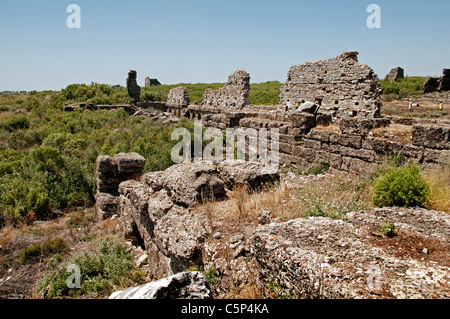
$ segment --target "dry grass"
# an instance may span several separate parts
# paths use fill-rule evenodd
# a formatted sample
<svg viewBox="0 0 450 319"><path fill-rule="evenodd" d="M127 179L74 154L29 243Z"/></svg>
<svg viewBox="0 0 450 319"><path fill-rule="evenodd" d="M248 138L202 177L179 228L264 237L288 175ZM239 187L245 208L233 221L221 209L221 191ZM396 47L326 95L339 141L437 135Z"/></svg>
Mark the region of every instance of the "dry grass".
<svg viewBox="0 0 450 319"><path fill-rule="evenodd" d="M423 174L426 181L430 187L430 191L426 205L426 208L450 213L450 164L440 169L426 170Z"/></svg>
<svg viewBox="0 0 450 319"><path fill-rule="evenodd" d="M336 131L340 131L340 129L338 125L334 124L329 124L331 125L318 125L315 127L313 128L320 130Z"/></svg>
<svg viewBox="0 0 450 319"><path fill-rule="evenodd" d="M387 127L376 128L371 131L375 137L381 137L398 142L403 144L407 144L411 143L412 137L412 127L404 125L396 124L392 124Z"/></svg>

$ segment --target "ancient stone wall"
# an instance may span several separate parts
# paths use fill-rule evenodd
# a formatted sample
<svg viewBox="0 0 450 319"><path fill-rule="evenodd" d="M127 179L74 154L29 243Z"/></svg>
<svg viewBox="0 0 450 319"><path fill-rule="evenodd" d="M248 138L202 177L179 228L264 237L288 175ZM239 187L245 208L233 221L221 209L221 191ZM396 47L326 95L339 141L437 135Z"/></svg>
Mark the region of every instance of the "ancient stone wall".
<svg viewBox="0 0 450 319"><path fill-rule="evenodd" d="M291 67L288 73L288 78L284 85L280 88L280 105L284 105L290 108L298 107L307 101L313 102L321 106L321 110L329 112L334 116L341 116L345 115L371 117L379 117L381 108L380 87L377 77L369 66L359 63L357 59L358 52L349 52L328 60L305 64Z"/></svg>
<svg viewBox="0 0 450 319"><path fill-rule="evenodd" d="M250 86L250 76L246 71L238 70L229 76L228 80L224 86L216 90L212 90L210 89L206 90L203 96L202 106L222 108L240 109L244 107L249 104L248 98L249 94Z"/></svg>
<svg viewBox="0 0 450 319"><path fill-rule="evenodd" d="M450 91L450 69L443 69L443 74L442 76L438 78L434 77L429 77L423 85L422 88L424 93L440 92L445 91Z"/></svg>
<svg viewBox="0 0 450 319"><path fill-rule="evenodd" d="M392 82L398 81L400 79L404 78L404 69L400 67L398 67L391 69L391 70L387 76L385 77Z"/></svg>
<svg viewBox="0 0 450 319"><path fill-rule="evenodd" d="M98 218L107 218L118 211L119 197L119 184L124 181L136 178L140 176L145 165L145 159L137 153L118 153L112 157L104 155L99 156L96 161L97 181L96 206Z"/></svg>
<svg viewBox="0 0 450 319"><path fill-rule="evenodd" d="M189 97L187 88L183 86L179 86L179 87L174 88L169 91L166 105L169 106L174 106L185 107L189 105Z"/></svg>

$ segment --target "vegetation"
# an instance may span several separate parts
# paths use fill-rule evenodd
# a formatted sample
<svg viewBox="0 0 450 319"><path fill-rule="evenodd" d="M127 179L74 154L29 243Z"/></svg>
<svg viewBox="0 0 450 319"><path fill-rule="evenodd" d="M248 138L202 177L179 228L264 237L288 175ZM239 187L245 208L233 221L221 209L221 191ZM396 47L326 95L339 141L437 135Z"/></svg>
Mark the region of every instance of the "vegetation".
<svg viewBox="0 0 450 319"><path fill-rule="evenodd" d="M56 270L48 274L38 285L38 296L41 298L53 298L65 296L75 297L83 295L88 298L95 298L106 297L114 291L114 290L138 284L142 284L142 273L136 269L131 256L122 241L113 238L103 239L98 254L91 254L85 253L74 257ZM77 289L68 287L67 283L68 275L67 269L69 265L77 265L80 270L80 279L81 287Z"/></svg>
<svg viewBox="0 0 450 319"><path fill-rule="evenodd" d="M155 124L151 119L140 117L129 117L123 109L94 111L86 110L78 110L69 113L62 111L62 104L72 101L81 101L95 93L94 98L104 95L114 96L115 89L103 85L93 84L91 86L79 85L71 85L60 92L50 92L32 93L28 96L20 95L21 103L13 102L21 106L17 114L9 112L0 113L0 221L5 219L13 223L28 222L38 219L46 219L51 217L55 211L68 209L79 206L91 206L95 192L95 161L99 154L112 155L121 152L137 152L146 158L146 171L163 170L173 164L169 153L177 141L171 141L171 133L175 127L186 127L192 130L192 124L186 120L174 125ZM12 101L5 94L0 100Z"/></svg>
<svg viewBox="0 0 450 319"><path fill-rule="evenodd" d="M422 85L426 82L427 77L413 76L415 77L406 77L395 82L392 82L386 78L380 81L382 93L385 99L389 100L406 98L412 96L416 96L423 93Z"/></svg>
<svg viewBox="0 0 450 319"><path fill-rule="evenodd" d="M384 224L379 225L379 231L383 232L388 237L393 237L395 234L395 228L396 230L395 224L386 220L382 223Z"/></svg>
<svg viewBox="0 0 450 319"><path fill-rule="evenodd" d="M429 190L429 186L420 173L420 169L416 166L412 164L404 167L394 168L382 174L374 181L374 195L373 202L377 207L392 206L408 207L417 206L423 206L427 200Z"/></svg>

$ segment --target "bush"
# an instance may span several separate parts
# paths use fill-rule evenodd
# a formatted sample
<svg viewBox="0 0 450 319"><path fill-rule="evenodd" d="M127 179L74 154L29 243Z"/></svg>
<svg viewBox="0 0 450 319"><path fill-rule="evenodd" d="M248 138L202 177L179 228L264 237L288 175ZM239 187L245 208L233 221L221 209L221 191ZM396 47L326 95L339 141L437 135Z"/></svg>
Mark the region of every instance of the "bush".
<svg viewBox="0 0 450 319"><path fill-rule="evenodd" d="M23 249L21 253L19 258L21 262L25 262L32 259L39 257L47 257L51 255L57 254L61 254L69 251L70 247L64 239L60 238L56 238L52 239L48 239L42 244L37 244L29 246Z"/></svg>
<svg viewBox="0 0 450 319"><path fill-rule="evenodd" d="M417 206L423 206L426 201L429 190L429 186L428 185L421 175L418 167L410 164L409 166L391 169L379 176L374 183L374 193L373 202L377 207L392 206L408 207Z"/></svg>
<svg viewBox="0 0 450 319"><path fill-rule="evenodd" d="M20 129L28 129L30 125L30 123L26 115L20 115L13 117L13 118L2 125L4 129L10 132L13 132Z"/></svg>
<svg viewBox="0 0 450 319"><path fill-rule="evenodd" d="M132 257L125 246L122 241L115 239L106 239L101 242L100 254L85 254L72 258L69 263L64 265L47 276L38 285L38 295L42 298L55 298L65 296L75 297L81 295L88 297L105 297L112 293L114 290L138 284L142 284L142 274L135 267ZM69 289L66 280L70 277L66 267L70 264L77 265L80 269L81 281L81 287L78 289Z"/></svg>

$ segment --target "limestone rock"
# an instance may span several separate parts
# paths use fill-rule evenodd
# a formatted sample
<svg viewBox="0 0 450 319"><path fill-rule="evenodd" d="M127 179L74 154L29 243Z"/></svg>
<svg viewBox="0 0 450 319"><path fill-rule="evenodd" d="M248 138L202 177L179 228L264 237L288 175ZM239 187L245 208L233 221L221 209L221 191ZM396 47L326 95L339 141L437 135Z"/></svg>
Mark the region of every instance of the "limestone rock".
<svg viewBox="0 0 450 319"><path fill-rule="evenodd" d="M198 272L183 272L160 280L136 287L127 288L127 289L115 292L108 299L206 299L211 298L211 292L208 280L205 276Z"/></svg>
<svg viewBox="0 0 450 319"><path fill-rule="evenodd" d="M144 157L143 157L137 153L120 153L115 155L114 154L113 160L116 164L118 168L118 172L121 173L128 173L132 172L141 171L145 165L145 161Z"/></svg>
<svg viewBox="0 0 450 319"><path fill-rule="evenodd" d="M251 249L260 264L263 278L271 278L293 296L301 298L413 298L431 296L445 298L449 296L447 287L449 283L448 275L450 270L444 252L448 249L450 217L444 213L419 209L384 208L370 211L348 213L348 222L318 217L302 218L282 223L274 223L258 226L251 240ZM397 238L388 239L378 232L378 227L386 220L393 222L400 231ZM433 252L429 251L428 260L424 260L424 244L428 250L430 246L435 247L433 260Z"/></svg>
<svg viewBox="0 0 450 319"><path fill-rule="evenodd" d="M443 149L450 150L450 127L435 125L417 124L413 125L412 132L412 141L413 145L420 146L424 146L437 149Z"/></svg>
<svg viewBox="0 0 450 319"><path fill-rule="evenodd" d="M257 189L265 183L273 183L279 180L279 173L277 168L262 163L258 163L235 160L227 160L220 163L218 167L220 177L224 182L227 187L231 189L235 186L247 185L251 189Z"/></svg>
<svg viewBox="0 0 450 319"><path fill-rule="evenodd" d="M320 106L319 106L314 103L308 101L304 103L296 110L301 113L304 112L309 113L315 115L317 112Z"/></svg>

